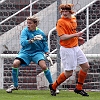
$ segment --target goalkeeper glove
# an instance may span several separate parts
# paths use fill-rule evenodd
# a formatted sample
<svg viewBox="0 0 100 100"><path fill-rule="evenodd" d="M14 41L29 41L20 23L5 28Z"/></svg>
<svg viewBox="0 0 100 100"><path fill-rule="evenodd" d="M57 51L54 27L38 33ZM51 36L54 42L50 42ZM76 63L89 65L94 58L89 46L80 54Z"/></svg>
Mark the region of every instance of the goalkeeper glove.
<svg viewBox="0 0 100 100"><path fill-rule="evenodd" d="M34 35L34 40L42 40L43 38L43 36L41 35L36 35L35 37Z"/></svg>
<svg viewBox="0 0 100 100"><path fill-rule="evenodd" d="M50 56L48 55L50 54L45 54L46 59L50 62L53 67L53 62Z"/></svg>
<svg viewBox="0 0 100 100"><path fill-rule="evenodd" d="M43 36L41 35L37 35L35 36L33 37L35 38L30 39L30 43L32 43L37 40L42 40L43 38Z"/></svg>

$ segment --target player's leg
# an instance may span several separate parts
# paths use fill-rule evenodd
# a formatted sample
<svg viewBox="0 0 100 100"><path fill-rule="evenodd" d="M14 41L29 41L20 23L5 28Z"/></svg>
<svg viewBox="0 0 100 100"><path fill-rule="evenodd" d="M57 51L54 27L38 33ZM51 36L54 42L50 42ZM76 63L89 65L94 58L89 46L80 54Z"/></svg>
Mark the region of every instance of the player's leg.
<svg viewBox="0 0 100 100"><path fill-rule="evenodd" d="M52 90L50 87L53 83L53 82L50 70L48 69L44 60L40 60L42 61L39 61L39 65L42 69L43 70L46 77L50 85L49 86L51 93L51 95L57 96L56 95L56 88L53 92L53 88Z"/></svg>
<svg viewBox="0 0 100 100"><path fill-rule="evenodd" d="M90 96L82 89L84 88L82 88L87 75L87 70L88 72L89 67L88 63L85 63L80 65L82 69L79 71L78 76L78 81L76 87L74 91L75 93L80 94L83 96Z"/></svg>
<svg viewBox="0 0 100 100"><path fill-rule="evenodd" d="M54 82L53 81L52 79L50 70L48 69L46 65L45 58L44 54L42 52L38 52L32 57L32 61L40 66L44 72L45 75L47 79L50 84Z"/></svg>
<svg viewBox="0 0 100 100"><path fill-rule="evenodd" d="M78 52L78 63L82 69L79 71L78 76L78 81L76 87L74 91L75 93L80 94L83 96L90 96L83 90L82 86L83 87L84 82L86 78L89 67L89 65L87 61L87 59L82 51L82 50L79 49Z"/></svg>
<svg viewBox="0 0 100 100"><path fill-rule="evenodd" d="M50 70L48 69L44 60L40 60L39 63L39 65L42 69L43 70L46 77L49 83L50 84L54 83L53 82Z"/></svg>
<svg viewBox="0 0 100 100"><path fill-rule="evenodd" d="M11 93L13 89L14 90L18 90L18 76L19 72L18 68L20 64L21 63L19 59L15 59L13 63L12 72L12 77L14 85L11 85L6 91L7 93Z"/></svg>
<svg viewBox="0 0 100 100"><path fill-rule="evenodd" d="M18 70L19 66L27 66L30 62L29 56L25 54L18 54L18 55L15 59L13 63L12 72L13 85L12 85L5 91L8 93L12 93L13 90L18 90L19 86L18 88L18 80L19 68Z"/></svg>
<svg viewBox="0 0 100 100"><path fill-rule="evenodd" d="M64 69L64 72L63 72L59 75L57 79L53 84L49 86L51 90L52 89L53 91L57 90L55 89L68 78L72 75L73 71L73 69L75 69L74 61L73 56L74 52L73 54L73 51L69 50L71 49L68 49L61 47L60 50L61 61ZM51 93L51 95L52 95L52 94Z"/></svg>
<svg viewBox="0 0 100 100"><path fill-rule="evenodd" d="M50 84L54 83L53 82L50 70L47 68L45 60L46 59L43 53L37 53L36 55L32 57L32 61L39 65L42 69L44 72L45 76L49 83Z"/></svg>
<svg viewBox="0 0 100 100"><path fill-rule="evenodd" d="M71 76L72 76L73 71L67 71L63 72L59 75L57 79L54 83L49 85L49 87L52 91L56 91L57 87L67 79ZM56 96L52 94L50 94L53 96Z"/></svg>

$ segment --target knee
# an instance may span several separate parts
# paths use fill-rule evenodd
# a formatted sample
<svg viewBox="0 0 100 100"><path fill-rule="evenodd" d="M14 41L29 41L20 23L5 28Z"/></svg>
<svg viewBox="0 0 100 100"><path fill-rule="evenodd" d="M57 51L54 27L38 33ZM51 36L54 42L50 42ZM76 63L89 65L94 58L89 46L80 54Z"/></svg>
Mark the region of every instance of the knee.
<svg viewBox="0 0 100 100"><path fill-rule="evenodd" d="M88 71L90 67L89 65L82 67L82 69L84 72L88 72Z"/></svg>
<svg viewBox="0 0 100 100"><path fill-rule="evenodd" d="M20 63L16 61L14 61L12 66L15 68L18 68L20 65Z"/></svg>
<svg viewBox="0 0 100 100"><path fill-rule="evenodd" d="M41 67L43 71L47 69L47 66L45 65Z"/></svg>
<svg viewBox="0 0 100 100"><path fill-rule="evenodd" d="M65 75L67 78L71 76L72 76L73 72L74 71L65 71Z"/></svg>
<svg viewBox="0 0 100 100"><path fill-rule="evenodd" d="M72 70L69 75L69 77L72 76L73 72Z"/></svg>
<svg viewBox="0 0 100 100"><path fill-rule="evenodd" d="M44 60L40 60L42 61L39 61L39 65L43 71L47 69L47 68L46 64Z"/></svg>

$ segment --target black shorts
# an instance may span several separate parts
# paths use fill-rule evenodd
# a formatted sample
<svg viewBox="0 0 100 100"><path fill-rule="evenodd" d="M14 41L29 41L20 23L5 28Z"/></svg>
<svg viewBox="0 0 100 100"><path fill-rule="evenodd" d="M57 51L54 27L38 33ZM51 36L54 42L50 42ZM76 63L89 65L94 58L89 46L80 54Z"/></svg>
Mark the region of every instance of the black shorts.
<svg viewBox="0 0 100 100"><path fill-rule="evenodd" d="M26 64L23 59L17 57L14 59L16 59L20 60L21 64Z"/></svg>

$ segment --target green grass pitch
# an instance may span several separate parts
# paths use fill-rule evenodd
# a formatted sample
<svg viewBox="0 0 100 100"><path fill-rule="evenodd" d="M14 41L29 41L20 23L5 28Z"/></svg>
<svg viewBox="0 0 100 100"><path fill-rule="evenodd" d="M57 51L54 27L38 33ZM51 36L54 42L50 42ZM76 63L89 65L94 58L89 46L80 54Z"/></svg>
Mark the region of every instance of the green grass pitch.
<svg viewBox="0 0 100 100"><path fill-rule="evenodd" d="M78 94L76 94L72 91L68 91L60 90L60 93L55 96L51 96L50 93L50 91L48 90L22 90L14 91L11 93L6 93L6 91L4 90L0 90L0 100L100 100L100 92L88 92L89 96L90 97L84 97Z"/></svg>

